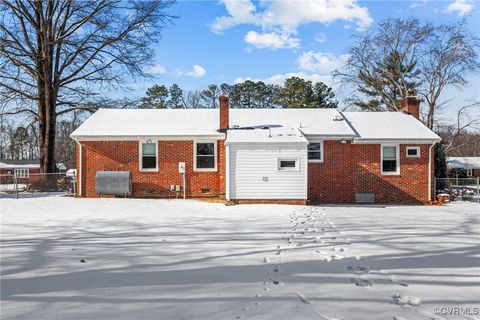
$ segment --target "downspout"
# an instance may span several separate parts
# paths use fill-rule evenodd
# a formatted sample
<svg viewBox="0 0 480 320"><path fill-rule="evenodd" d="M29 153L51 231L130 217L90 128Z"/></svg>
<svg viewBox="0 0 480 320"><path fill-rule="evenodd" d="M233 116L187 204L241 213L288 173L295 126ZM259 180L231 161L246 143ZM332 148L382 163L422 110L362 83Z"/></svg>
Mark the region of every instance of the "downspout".
<svg viewBox="0 0 480 320"><path fill-rule="evenodd" d="M224 144L226 145L225 172L226 177L225 178L226 183L225 184L226 192L225 197L226 195L226 200L228 201L232 200L230 198L230 147L228 144Z"/></svg>
<svg viewBox="0 0 480 320"><path fill-rule="evenodd" d="M436 143L434 142L429 148L429 161L428 172L429 170L428 179L428 198L430 202L432 199L432 150Z"/></svg>
<svg viewBox="0 0 480 320"><path fill-rule="evenodd" d="M82 147L81 143L77 140L75 140L77 143L79 147L79 155L78 174L78 196L81 196L82 194Z"/></svg>

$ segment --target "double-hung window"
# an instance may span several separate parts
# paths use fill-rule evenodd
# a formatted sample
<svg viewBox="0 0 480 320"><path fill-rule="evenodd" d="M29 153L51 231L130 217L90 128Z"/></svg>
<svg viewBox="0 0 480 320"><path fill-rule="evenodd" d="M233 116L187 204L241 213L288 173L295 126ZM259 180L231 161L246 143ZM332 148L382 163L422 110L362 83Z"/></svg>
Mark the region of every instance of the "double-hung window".
<svg viewBox="0 0 480 320"><path fill-rule="evenodd" d="M217 151L215 142L204 142L198 141L194 143L194 149L195 171L216 171L217 168L216 163L216 155Z"/></svg>
<svg viewBox="0 0 480 320"><path fill-rule="evenodd" d="M312 142L308 144L308 161L311 162L323 162L323 142Z"/></svg>
<svg viewBox="0 0 480 320"><path fill-rule="evenodd" d="M381 145L381 172L386 175L391 174L400 174L399 153L399 145Z"/></svg>
<svg viewBox="0 0 480 320"><path fill-rule="evenodd" d="M13 170L15 171L15 177L18 178L29 178L29 169L17 169Z"/></svg>
<svg viewBox="0 0 480 320"><path fill-rule="evenodd" d="M146 141L142 141L140 144L140 171L158 171L158 151L157 142Z"/></svg>

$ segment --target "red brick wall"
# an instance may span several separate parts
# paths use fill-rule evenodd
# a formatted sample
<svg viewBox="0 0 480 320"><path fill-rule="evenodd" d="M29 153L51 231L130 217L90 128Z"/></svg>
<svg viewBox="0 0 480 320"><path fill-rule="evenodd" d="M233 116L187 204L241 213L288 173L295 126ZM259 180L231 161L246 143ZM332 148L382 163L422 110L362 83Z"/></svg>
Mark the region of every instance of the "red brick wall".
<svg viewBox="0 0 480 320"><path fill-rule="evenodd" d="M193 141L158 141L158 172L139 172L139 141L82 141L82 196L96 197L95 186L95 176L97 171L105 171L126 170L132 172L133 186L133 196L138 197L148 196L157 197L175 197L176 193L170 191L170 184L182 185L181 176L178 172L178 162L186 162L186 193L188 197L209 196L224 196L225 191L225 152L224 141L217 141L217 171L207 172L193 171ZM203 193L201 189L209 189L208 193ZM79 153L77 149L77 158Z"/></svg>
<svg viewBox="0 0 480 320"><path fill-rule="evenodd" d="M355 203L355 193L374 193L376 203L400 203L405 204L428 203L428 163L429 145L419 145L421 150L421 158L406 158L406 145L400 145L400 175L381 175L380 145L364 145L347 143L343 144L337 141L324 141L324 163L309 163L308 181L309 201L321 203Z"/></svg>

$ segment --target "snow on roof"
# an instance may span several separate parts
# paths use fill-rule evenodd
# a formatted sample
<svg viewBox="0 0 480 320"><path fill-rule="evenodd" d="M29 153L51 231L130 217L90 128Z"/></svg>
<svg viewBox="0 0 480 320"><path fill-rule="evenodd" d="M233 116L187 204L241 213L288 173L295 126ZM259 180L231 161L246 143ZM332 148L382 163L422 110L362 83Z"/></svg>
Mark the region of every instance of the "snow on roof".
<svg viewBox="0 0 480 320"><path fill-rule="evenodd" d="M340 136L345 137L353 137L354 133L345 121L343 121L339 112L335 109L326 109L313 108L309 109L230 109L230 127L237 125L241 127L252 127L259 128L267 126L274 128L277 127L298 128L306 135Z"/></svg>
<svg viewBox="0 0 480 320"><path fill-rule="evenodd" d="M308 140L304 136L298 129L292 128L274 128L270 129L245 129L229 130L227 134L226 144L237 143L301 143L308 144Z"/></svg>
<svg viewBox="0 0 480 320"><path fill-rule="evenodd" d="M356 133L355 140L364 141L372 140L409 141L439 141L442 139L422 123L410 115L399 112L344 112L343 115L352 128Z"/></svg>
<svg viewBox="0 0 480 320"><path fill-rule="evenodd" d="M26 168L31 169L40 168L40 166L37 162L37 164L32 163L28 164L12 164L1 162L0 163L0 168L7 169L19 169Z"/></svg>
<svg viewBox="0 0 480 320"><path fill-rule="evenodd" d="M447 160L447 164L450 168L465 169L480 169L480 157L448 157Z"/></svg>
<svg viewBox="0 0 480 320"><path fill-rule="evenodd" d="M74 138L79 137L110 137L119 136L123 137L128 136L174 136L205 135L216 135L223 138L223 134L217 133L219 118L218 109L100 109L89 118L78 128L70 136Z"/></svg>
<svg viewBox="0 0 480 320"><path fill-rule="evenodd" d="M260 129L265 127L274 128L297 128L307 136L354 138L361 141L378 140L384 140L441 141L438 136L413 117L399 112L346 112L342 114L335 109L230 109L230 128L249 128ZM219 122L219 109L101 109L94 114L72 133L70 137L83 139L119 137L192 136L206 136L220 138L224 137L223 133L218 132Z"/></svg>

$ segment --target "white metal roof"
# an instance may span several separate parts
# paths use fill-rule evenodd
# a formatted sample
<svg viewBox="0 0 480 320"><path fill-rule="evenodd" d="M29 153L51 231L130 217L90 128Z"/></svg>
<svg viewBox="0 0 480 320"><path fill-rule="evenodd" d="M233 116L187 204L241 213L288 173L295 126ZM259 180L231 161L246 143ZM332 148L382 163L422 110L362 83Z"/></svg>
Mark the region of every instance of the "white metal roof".
<svg viewBox="0 0 480 320"><path fill-rule="evenodd" d="M226 144L239 143L294 143L298 144L299 143L308 144L308 140L304 136L298 129L292 128L281 128L263 129L245 129L229 130L227 135Z"/></svg>
<svg viewBox="0 0 480 320"><path fill-rule="evenodd" d="M448 157L447 159L447 163L450 168L467 169L480 169L480 157Z"/></svg>
<svg viewBox="0 0 480 320"><path fill-rule="evenodd" d="M378 141L386 140L393 141L436 141L441 141L440 137L411 115L399 112L344 112L343 115L356 134L355 140L359 142Z"/></svg>

